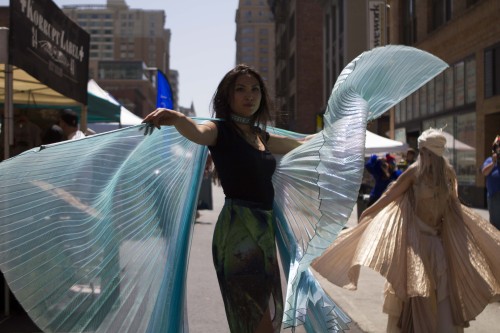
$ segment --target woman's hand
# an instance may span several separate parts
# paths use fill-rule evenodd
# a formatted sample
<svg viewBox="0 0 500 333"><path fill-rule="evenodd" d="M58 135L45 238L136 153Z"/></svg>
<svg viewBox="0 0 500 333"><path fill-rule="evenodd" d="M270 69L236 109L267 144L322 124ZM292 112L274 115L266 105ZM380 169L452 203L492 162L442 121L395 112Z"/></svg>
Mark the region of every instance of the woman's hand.
<svg viewBox="0 0 500 333"><path fill-rule="evenodd" d="M167 125L171 126L176 124L182 117L186 117L182 113L172 110L163 108L159 108L152 112L144 118L143 123L148 123L159 129L163 125Z"/></svg>

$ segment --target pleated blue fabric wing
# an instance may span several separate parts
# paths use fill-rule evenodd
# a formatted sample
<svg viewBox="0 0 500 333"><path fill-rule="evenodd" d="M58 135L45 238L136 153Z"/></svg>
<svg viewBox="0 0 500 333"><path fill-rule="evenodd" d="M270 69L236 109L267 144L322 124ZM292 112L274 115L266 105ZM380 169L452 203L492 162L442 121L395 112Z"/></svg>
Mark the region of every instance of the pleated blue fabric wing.
<svg viewBox="0 0 500 333"><path fill-rule="evenodd" d="M363 172L365 139L367 122L378 117L444 70L448 65L438 58L424 51L404 46L385 46L365 52L351 62L341 73L332 91L324 117L324 129L311 140L283 157L274 175L275 199L280 251L288 279L284 324L292 327L305 324L309 332L334 332L342 330L349 319L325 294L312 274L309 266L333 241L346 223L356 202ZM275 133L294 137L298 135L275 129Z"/></svg>
<svg viewBox="0 0 500 333"><path fill-rule="evenodd" d="M165 127L146 137L141 125L109 133L34 149L0 164L0 267L14 295L40 329L47 332L183 332L185 320L184 305L188 253L197 201L207 149L184 139L173 127Z"/></svg>

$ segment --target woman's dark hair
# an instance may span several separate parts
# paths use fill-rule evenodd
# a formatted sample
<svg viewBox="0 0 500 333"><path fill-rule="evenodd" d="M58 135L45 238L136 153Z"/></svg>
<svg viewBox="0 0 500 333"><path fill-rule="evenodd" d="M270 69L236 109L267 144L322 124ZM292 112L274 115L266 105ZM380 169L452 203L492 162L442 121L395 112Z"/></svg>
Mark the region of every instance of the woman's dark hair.
<svg viewBox="0 0 500 333"><path fill-rule="evenodd" d="M271 120L271 113L273 106L263 79L259 73L248 65L243 64L239 64L225 75L219 84L215 93L212 99L212 116L227 121L231 127L235 128L235 125L230 116L232 111L230 104L234 94L234 89L236 81L239 76L249 74L256 78L259 84L261 95L261 101L258 110L251 118L251 125L259 127L264 131L265 131L267 123Z"/></svg>

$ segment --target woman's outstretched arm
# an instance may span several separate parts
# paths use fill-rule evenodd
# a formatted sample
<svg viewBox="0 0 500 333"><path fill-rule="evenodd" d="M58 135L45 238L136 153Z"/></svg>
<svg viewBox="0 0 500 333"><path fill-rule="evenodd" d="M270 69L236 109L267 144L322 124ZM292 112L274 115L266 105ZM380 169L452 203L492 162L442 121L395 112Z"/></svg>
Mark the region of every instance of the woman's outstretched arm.
<svg viewBox="0 0 500 333"><path fill-rule="evenodd" d="M302 139L295 139L284 136L274 134L270 134L268 145L270 151L274 154L278 154L283 155L287 153L297 147L313 138L316 134L309 135Z"/></svg>
<svg viewBox="0 0 500 333"><path fill-rule="evenodd" d="M407 191L409 187L413 184L416 174L416 168L411 167L398 177L398 179L391 183L387 189L379 199L372 205L365 210L364 210L359 219L360 220L367 216L373 215L395 200L405 192Z"/></svg>
<svg viewBox="0 0 500 333"><path fill-rule="evenodd" d="M158 128L163 125L175 126L178 132L189 140L202 145L210 146L216 144L217 134L217 128L214 122L209 121L202 124L198 124L191 119L180 112L163 108L159 108L146 116L142 123L149 123Z"/></svg>

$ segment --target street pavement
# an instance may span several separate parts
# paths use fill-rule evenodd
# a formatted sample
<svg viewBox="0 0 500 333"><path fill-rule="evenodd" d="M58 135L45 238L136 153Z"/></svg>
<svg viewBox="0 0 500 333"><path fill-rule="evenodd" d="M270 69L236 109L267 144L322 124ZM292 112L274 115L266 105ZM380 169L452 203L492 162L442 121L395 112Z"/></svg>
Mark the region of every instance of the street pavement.
<svg viewBox="0 0 500 333"><path fill-rule="evenodd" d="M201 210L194 228L188 271L187 288L187 304L189 327L190 333L203 333L208 332L229 333L227 322L214 267L212 261L211 247L212 235L218 215L224 202L224 196L221 187L212 186L213 190L213 210ZM378 333L385 332L387 317L382 311L382 293L384 280L378 273L362 267L357 291L345 290L330 283L317 274L318 280L324 289L331 297L353 320L347 332L352 333L364 332L369 333ZM481 333L500 332L500 302L490 304L472 323L470 327L465 329L465 333ZM354 207L353 212L346 226L353 227L357 222L356 207ZM488 220L488 211L479 209L475 211ZM300 333L305 332L304 327L298 327L295 332ZM281 332L292 332L288 329Z"/></svg>

